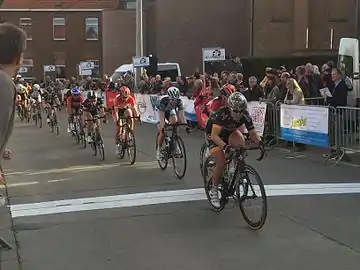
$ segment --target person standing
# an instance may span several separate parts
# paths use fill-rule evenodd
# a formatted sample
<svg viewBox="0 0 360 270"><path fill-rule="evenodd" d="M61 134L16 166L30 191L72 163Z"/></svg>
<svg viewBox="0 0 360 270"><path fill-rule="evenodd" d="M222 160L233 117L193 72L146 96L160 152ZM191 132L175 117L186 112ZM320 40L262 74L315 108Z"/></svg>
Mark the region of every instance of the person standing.
<svg viewBox="0 0 360 270"><path fill-rule="evenodd" d="M23 54L26 47L26 35L24 31L13 25L8 23L0 24L0 91L1 95L0 102L0 183L5 185L5 181L2 166L3 159L11 159L11 154L10 150L6 149L6 145L11 135L14 125L16 92L14 83L12 79L16 74L22 63L23 59Z"/></svg>

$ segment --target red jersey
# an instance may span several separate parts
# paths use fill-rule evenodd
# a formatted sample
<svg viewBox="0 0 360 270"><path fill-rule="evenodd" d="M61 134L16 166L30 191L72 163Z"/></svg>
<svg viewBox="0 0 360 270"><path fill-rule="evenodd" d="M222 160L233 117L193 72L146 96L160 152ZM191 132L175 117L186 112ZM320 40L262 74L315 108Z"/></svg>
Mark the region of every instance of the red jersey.
<svg viewBox="0 0 360 270"><path fill-rule="evenodd" d="M117 95L114 100L114 107L119 107L120 109L125 108L132 108L136 106L136 104L135 100L133 96L129 96L129 98L128 99L124 99L119 95Z"/></svg>
<svg viewBox="0 0 360 270"><path fill-rule="evenodd" d="M79 95L77 96L72 95L68 97L66 101L67 105L67 107L80 107L80 106L83 102L84 100L82 96L83 95Z"/></svg>

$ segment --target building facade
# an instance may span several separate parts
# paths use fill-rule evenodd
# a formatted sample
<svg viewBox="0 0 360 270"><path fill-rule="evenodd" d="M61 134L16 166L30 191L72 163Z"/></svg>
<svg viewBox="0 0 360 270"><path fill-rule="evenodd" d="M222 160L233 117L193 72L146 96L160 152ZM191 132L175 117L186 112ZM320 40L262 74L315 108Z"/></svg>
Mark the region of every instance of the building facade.
<svg viewBox="0 0 360 270"><path fill-rule="evenodd" d="M1 10L0 15L2 20L19 26L27 33L27 48L24 55L24 63L23 67L20 71L24 77L29 77L44 78L44 65L56 65L56 77L63 78L73 76L77 73L77 66L81 61L92 60L97 66L94 71L99 74L102 55L102 41L101 32L102 10L82 10L33 9L29 10Z"/></svg>
<svg viewBox="0 0 360 270"><path fill-rule="evenodd" d="M224 47L230 56L278 56L296 54L319 53L326 51L336 52L341 37L357 37L359 32L359 0L225 0L221 1L205 0L143 0L144 50L146 54L156 54L160 62L178 62L184 74L189 74L202 67L202 47ZM5 0L0 13L1 19L20 26L28 33L29 39L25 62L37 77L41 75L43 65L56 64L59 76L71 76L76 74L76 65L85 60L94 60L99 67L99 73L103 71L109 73L122 64L129 63L135 54L136 28L135 0L36 0Z"/></svg>

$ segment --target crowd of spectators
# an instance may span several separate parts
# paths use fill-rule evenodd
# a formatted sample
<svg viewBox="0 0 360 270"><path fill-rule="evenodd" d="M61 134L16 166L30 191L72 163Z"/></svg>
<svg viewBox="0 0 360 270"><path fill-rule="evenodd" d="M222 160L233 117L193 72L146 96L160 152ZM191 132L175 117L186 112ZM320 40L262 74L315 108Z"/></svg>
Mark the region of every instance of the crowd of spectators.
<svg viewBox="0 0 360 270"><path fill-rule="evenodd" d="M240 92L244 94L248 101L255 101L266 100L274 103L281 101L287 104L300 104L321 105L325 104L333 106L347 106L347 92L352 90L351 80L345 76L342 70L337 68L332 61L325 63L319 70L319 67L310 63L291 69L282 66L278 68L267 67L263 78L258 78L251 76L245 80L242 73L223 71L221 73L203 74L197 72L190 76L179 76L174 83L170 78L163 78L159 75L152 77L145 74L141 77L141 80L138 85L138 91L143 94L156 94L163 95L169 87L175 84L180 90L181 94L193 99L205 92L212 92L213 96L217 96L222 86L226 84L232 84ZM134 79L131 73L127 73L116 82L118 86L125 85L131 89L134 89ZM319 89L328 89L332 97L327 96L325 92ZM115 89L115 82L111 82L114 86L109 89Z"/></svg>

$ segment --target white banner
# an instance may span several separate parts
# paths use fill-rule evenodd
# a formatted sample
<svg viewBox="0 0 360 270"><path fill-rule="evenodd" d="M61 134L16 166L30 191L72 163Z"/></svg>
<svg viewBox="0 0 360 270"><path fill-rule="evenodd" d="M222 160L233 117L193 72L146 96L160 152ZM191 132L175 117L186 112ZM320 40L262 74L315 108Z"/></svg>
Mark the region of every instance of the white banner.
<svg viewBox="0 0 360 270"><path fill-rule="evenodd" d="M248 102L248 110L252 119L255 129L260 136L263 136L265 121L266 112L267 104L263 102L262 103L256 102Z"/></svg>
<svg viewBox="0 0 360 270"><path fill-rule="evenodd" d="M290 141L323 147L327 147L329 142L328 139L328 128L329 110L327 107L313 106L307 106L289 105L281 104L280 117L280 122L281 136L283 140Z"/></svg>
<svg viewBox="0 0 360 270"><path fill-rule="evenodd" d="M138 108L139 111L141 115L141 119L143 122L155 124L159 122L157 110L156 106L160 98L159 96L153 95L147 95L139 94L135 93L135 97Z"/></svg>

